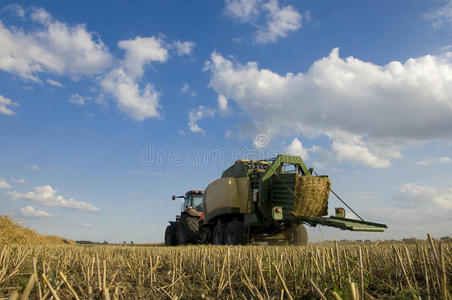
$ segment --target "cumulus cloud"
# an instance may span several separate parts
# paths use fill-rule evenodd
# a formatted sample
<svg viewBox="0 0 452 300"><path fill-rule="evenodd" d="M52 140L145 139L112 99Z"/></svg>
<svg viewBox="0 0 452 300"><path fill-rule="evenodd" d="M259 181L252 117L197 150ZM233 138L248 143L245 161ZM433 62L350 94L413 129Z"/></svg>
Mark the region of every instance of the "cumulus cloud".
<svg viewBox="0 0 452 300"><path fill-rule="evenodd" d="M452 212L452 188L440 188L422 185L414 183L406 183L401 186L394 198L394 206L383 207L372 209L371 214L374 214L378 217L385 217L388 221L396 223L406 223L431 222L450 221L450 215Z"/></svg>
<svg viewBox="0 0 452 300"><path fill-rule="evenodd" d="M336 152L338 162L343 160L370 166L376 168L385 168L391 165L389 159L381 158L371 152L366 145L361 139L355 137L355 141L350 142L342 140L337 141L333 141L332 145L332 149Z"/></svg>
<svg viewBox="0 0 452 300"><path fill-rule="evenodd" d="M10 178L13 183L24 184L28 183L23 179L21 177L20 179Z"/></svg>
<svg viewBox="0 0 452 300"><path fill-rule="evenodd" d="M10 198L15 200L20 199L34 201L42 205L50 207L58 207L89 211L99 211L99 209L89 203L85 202L77 201L73 199L67 199L60 195L57 195L57 191L49 185L35 187L31 192L22 193L15 191L8 191L7 194Z"/></svg>
<svg viewBox="0 0 452 300"><path fill-rule="evenodd" d="M176 51L177 56L191 55L196 45L194 42L190 41L183 41L177 40L173 42L173 45Z"/></svg>
<svg viewBox="0 0 452 300"><path fill-rule="evenodd" d="M180 90L181 95L182 94L186 94L190 96L191 97L195 97L197 94L197 92L191 89L189 84L188 83L184 83Z"/></svg>
<svg viewBox="0 0 452 300"><path fill-rule="evenodd" d="M225 0L225 10L227 15L243 23L249 23L258 29L255 34L254 39L255 42L265 44L265 43L276 42L279 38L287 36L288 32L292 31L296 31L302 27L302 15L293 7L289 5L281 7L278 0L270 0L266 1L260 0ZM264 15L264 21L259 21L259 16ZM308 11L306 21L310 21L310 15Z"/></svg>
<svg viewBox="0 0 452 300"><path fill-rule="evenodd" d="M168 50L164 46L163 40L155 37L141 37L137 36L136 38L128 40L119 41L117 46L125 51L124 59L121 64L127 74L134 78L142 76L146 66L152 62L166 62L168 58Z"/></svg>
<svg viewBox="0 0 452 300"><path fill-rule="evenodd" d="M386 167L390 165L390 159L401 157L400 151L405 141L419 141L448 140L452 139L452 62L452 52L436 56L432 55L409 59L404 63L396 61L381 66L352 57L344 59L340 57L338 48L331 50L330 55L315 62L306 73L280 75L268 69L260 69L255 61L243 65L232 61L215 52L211 54L211 59L206 65L206 69L210 71L210 86L219 94L234 102L253 118L255 127L270 136L302 134L309 137L324 135L332 141L332 148L340 160L353 161L374 167ZM257 134L253 131L249 136Z"/></svg>
<svg viewBox="0 0 452 300"><path fill-rule="evenodd" d="M224 95L220 94L218 96L218 107L220 111L224 111L223 112L228 110L228 101Z"/></svg>
<svg viewBox="0 0 452 300"><path fill-rule="evenodd" d="M281 8L277 0L271 0L263 5L263 9L268 12L267 18L267 22L264 28L257 31L255 38L256 42L261 43L275 42L278 38L282 37L286 37L289 31L295 31L301 28L301 21L302 17L298 11L289 5Z"/></svg>
<svg viewBox="0 0 452 300"><path fill-rule="evenodd" d="M13 12L16 16L20 18L24 18L25 16L25 10L20 6L16 4L10 4L5 7L4 10L8 10Z"/></svg>
<svg viewBox="0 0 452 300"><path fill-rule="evenodd" d="M308 152L303 146L301 142L298 138L294 138L290 144L285 148L285 152L291 155L299 156L303 158L301 159L307 160L309 159L309 155Z"/></svg>
<svg viewBox="0 0 452 300"><path fill-rule="evenodd" d="M152 84L148 83L142 88L140 88L137 79L130 75L126 70L120 67L113 70L102 80L101 84L105 91L114 96L119 109L125 113L131 118L137 121L141 121L147 118L159 116L158 108L160 95L158 91L157 92Z"/></svg>
<svg viewBox="0 0 452 300"><path fill-rule="evenodd" d="M118 41L118 48L124 50L124 55L122 59L112 57L109 50L96 33L89 32L84 24L69 25L54 19L47 11L41 8L35 8L24 12L25 20L32 24L25 29L4 25L0 20L0 70L8 71L30 80L41 82L40 73L48 73L62 75L68 75L75 80L82 76L97 75L90 77L103 88L101 96L110 95L116 102L119 109L134 120L141 121L147 118L159 117L159 104L160 94L151 83L142 82L145 70L153 63L159 62L164 64L170 57L169 50L174 51L175 55L191 55L196 43L189 41L167 41L164 36L136 37L132 39ZM0 113L11 114L15 113L7 105L12 106L17 105L8 99L0 99ZM76 94L68 101L74 104L81 105L85 104L87 98ZM51 79L45 79L48 84L59 87L65 86L59 82ZM10 10L16 11L19 6L14 6ZM197 94L193 91L191 97Z"/></svg>
<svg viewBox="0 0 452 300"><path fill-rule="evenodd" d="M53 19L48 12L43 9L32 9L29 20L34 23L33 30L25 30L15 27L7 27L0 21L0 40L2 44L0 48L0 69L14 73L26 79L40 81L38 74L44 72L49 72L59 74L68 74L74 78L84 75L99 74L109 66L112 60L108 49L94 33L88 32L85 25L81 24L72 26Z"/></svg>
<svg viewBox="0 0 452 300"><path fill-rule="evenodd" d="M155 37L137 37L134 39L121 41L117 44L120 48L125 50L125 54L124 58L117 67L110 71L101 82L103 89L114 97L118 104L118 108L134 120L141 121L147 118L156 117L160 115L158 111L160 94L152 84L148 83L143 87L139 87L139 82L143 75L145 67L150 65L153 61L162 63L167 61L169 57L168 50L163 40Z"/></svg>
<svg viewBox="0 0 452 300"><path fill-rule="evenodd" d="M428 21L429 21L431 25L435 30L439 29L443 27L448 27L452 26L452 0L448 0L447 3L425 14L424 13L424 18Z"/></svg>
<svg viewBox="0 0 452 300"><path fill-rule="evenodd" d="M428 186L416 183L406 183L399 188L392 200L392 204L388 206L366 207L362 209L364 215L370 219L385 223L389 226L388 233L393 238L404 238L412 236L424 238L427 231L435 235L444 234L444 229L452 227L452 222L450 218L452 211L452 188L443 188Z"/></svg>
<svg viewBox="0 0 452 300"><path fill-rule="evenodd" d="M10 189L11 187L5 179L0 179L0 189Z"/></svg>
<svg viewBox="0 0 452 300"><path fill-rule="evenodd" d="M185 93L189 90L190 87L188 83L184 83L180 90L180 93L184 94Z"/></svg>
<svg viewBox="0 0 452 300"><path fill-rule="evenodd" d="M18 105L18 103L12 101L12 100L1 95L0 96L0 114L13 115L16 113L12 110L13 107L17 107Z"/></svg>
<svg viewBox="0 0 452 300"><path fill-rule="evenodd" d="M226 14L242 22L248 22L252 20L257 17L260 13L260 8L261 0L225 0L225 8Z"/></svg>
<svg viewBox="0 0 452 300"><path fill-rule="evenodd" d="M204 134L205 133L204 129L200 128L197 122L205 118L213 118L215 115L215 110L201 106L200 106L196 109L192 109L189 113L189 121L188 125L190 130L195 133L200 133Z"/></svg>
<svg viewBox="0 0 452 300"><path fill-rule="evenodd" d="M444 189L437 189L439 188L425 186L413 183L408 183L401 186L398 198L402 207L413 208L427 209L444 210L452 211L452 188Z"/></svg>
<svg viewBox="0 0 452 300"><path fill-rule="evenodd" d="M20 209L19 211L22 216L27 217L34 218L38 218L55 217L55 215L49 213L42 210L37 210L33 207L31 206L27 206L25 207Z"/></svg>
<svg viewBox="0 0 452 300"><path fill-rule="evenodd" d="M422 166L428 166L432 164L441 164L452 163L452 158L446 157L441 157L437 158L433 158L422 160L415 163Z"/></svg>
<svg viewBox="0 0 452 300"><path fill-rule="evenodd" d="M46 79L46 82L51 85L57 87L59 87L64 88L65 86L61 83L57 81L50 79Z"/></svg>
<svg viewBox="0 0 452 300"><path fill-rule="evenodd" d="M82 96L77 93L71 95L68 101L73 104L81 106L86 104L87 103L87 99L86 98Z"/></svg>

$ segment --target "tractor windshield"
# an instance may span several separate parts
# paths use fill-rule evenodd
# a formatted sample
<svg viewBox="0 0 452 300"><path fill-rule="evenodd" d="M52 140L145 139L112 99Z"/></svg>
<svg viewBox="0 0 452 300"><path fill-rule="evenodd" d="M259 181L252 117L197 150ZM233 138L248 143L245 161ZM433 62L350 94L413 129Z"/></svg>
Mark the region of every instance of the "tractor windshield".
<svg viewBox="0 0 452 300"><path fill-rule="evenodd" d="M202 211L203 207L203 196L201 195L193 195L193 203L192 207L198 211Z"/></svg>

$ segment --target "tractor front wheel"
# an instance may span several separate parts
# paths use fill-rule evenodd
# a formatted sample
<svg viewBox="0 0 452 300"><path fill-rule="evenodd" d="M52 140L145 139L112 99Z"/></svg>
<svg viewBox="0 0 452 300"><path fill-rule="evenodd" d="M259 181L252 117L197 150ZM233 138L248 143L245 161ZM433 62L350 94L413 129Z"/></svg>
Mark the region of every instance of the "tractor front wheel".
<svg viewBox="0 0 452 300"><path fill-rule="evenodd" d="M191 244L196 244L200 240L199 223L199 218L190 216L187 214L182 214L179 220L176 233L177 240L178 244L182 245Z"/></svg>
<svg viewBox="0 0 452 300"><path fill-rule="evenodd" d="M176 236L176 226L175 226L170 225L166 227L165 234L165 245L168 246L175 246L178 244Z"/></svg>

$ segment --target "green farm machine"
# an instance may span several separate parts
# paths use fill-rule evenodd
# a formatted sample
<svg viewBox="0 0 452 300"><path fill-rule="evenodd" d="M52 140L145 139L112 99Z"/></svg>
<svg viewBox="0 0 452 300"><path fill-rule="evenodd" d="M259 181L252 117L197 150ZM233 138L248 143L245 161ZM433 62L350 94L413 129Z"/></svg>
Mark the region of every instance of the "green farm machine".
<svg viewBox="0 0 452 300"><path fill-rule="evenodd" d="M196 190L189 191L183 196L173 196L173 200L180 198L184 199L181 215L176 217L176 221L170 221L165 233L165 245L201 244L225 244L230 245L245 244L252 242L266 241L271 244L284 242L295 245L307 245L308 238L304 223L312 226L321 225L335 227L344 230L377 232L384 231L387 225L360 220L345 218L344 208L336 208L335 216L326 217L328 213L328 200L331 189L331 185L328 176L317 176L312 168L308 169L302 159L297 156L279 155L274 159L253 161L249 160L238 160L222 174L221 178L210 183L204 191Z"/></svg>

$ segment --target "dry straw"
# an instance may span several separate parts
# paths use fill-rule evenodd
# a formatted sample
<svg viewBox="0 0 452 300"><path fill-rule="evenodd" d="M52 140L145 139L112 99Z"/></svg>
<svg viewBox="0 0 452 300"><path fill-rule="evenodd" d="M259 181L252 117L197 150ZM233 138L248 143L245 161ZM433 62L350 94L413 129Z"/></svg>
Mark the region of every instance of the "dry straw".
<svg viewBox="0 0 452 300"><path fill-rule="evenodd" d="M315 217L324 215L329 195L331 183L328 177L312 176L304 176L296 175L295 182L295 192L296 198L294 206L294 215L299 216Z"/></svg>

